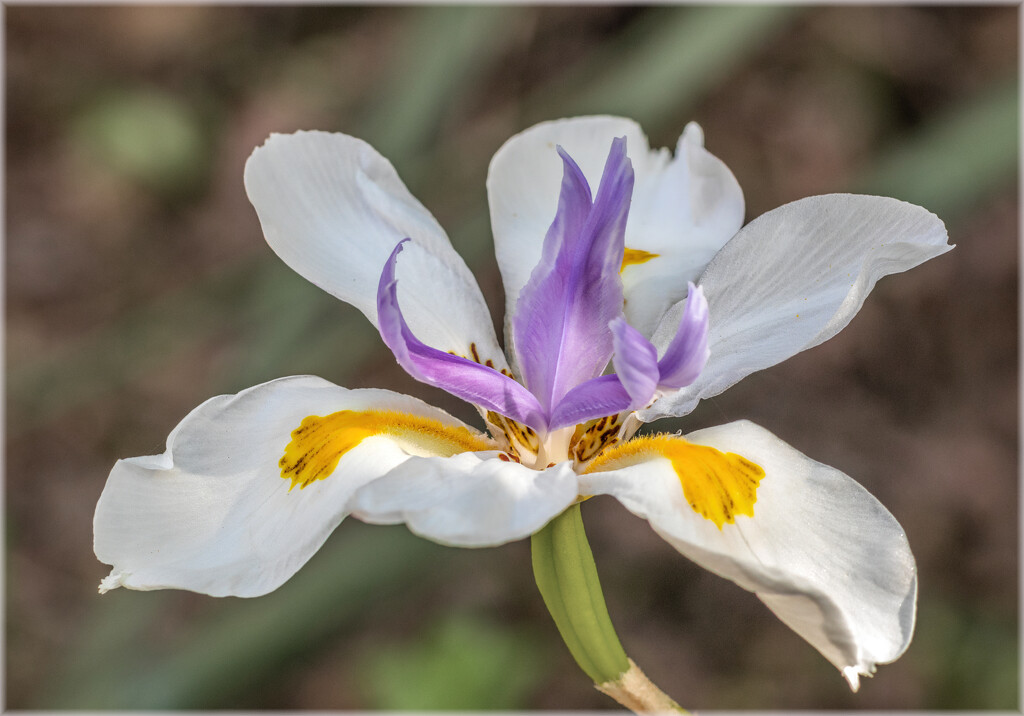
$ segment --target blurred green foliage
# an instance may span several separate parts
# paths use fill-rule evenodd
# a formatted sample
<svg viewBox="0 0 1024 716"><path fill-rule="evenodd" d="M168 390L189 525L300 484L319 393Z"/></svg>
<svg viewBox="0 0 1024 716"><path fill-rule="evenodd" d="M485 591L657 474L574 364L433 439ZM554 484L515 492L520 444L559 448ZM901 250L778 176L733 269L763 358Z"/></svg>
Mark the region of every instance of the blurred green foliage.
<svg viewBox="0 0 1024 716"><path fill-rule="evenodd" d="M897 198L924 206L949 221L974 208L989 195L1016 178L1020 152L1020 89L1016 78L1008 78L984 89L968 103L945 112L912 136L902 138L898 146L887 152L860 182L862 191Z"/></svg>
<svg viewBox="0 0 1024 716"><path fill-rule="evenodd" d="M197 193L202 190L208 165L207 143L198 114L175 96L150 88L127 88L98 94L73 122L72 131L76 144L89 152L94 159L110 169L159 192L168 194Z"/></svg>
<svg viewBox="0 0 1024 716"><path fill-rule="evenodd" d="M922 654L922 664L935 688L927 694L925 709L999 710L1019 707L1020 667L1019 634L1003 620L986 615L969 605L957 604L940 599L928 599L922 607L918 619L919 626L914 647Z"/></svg>
<svg viewBox="0 0 1024 716"><path fill-rule="evenodd" d="M527 633L501 626L489 619L462 614L456 614L437 621L422 635L405 645L380 644L369 650L361 667L370 704L374 709L428 711L523 709L530 691L546 676L547 661L536 638Z"/></svg>
<svg viewBox="0 0 1024 716"><path fill-rule="evenodd" d="M438 133L452 106L460 102L467 88L478 84L492 66L501 59L513 37L506 27L518 23L521 13L510 7L453 7L418 8L410 11L404 19L403 33L391 62L391 70L383 80L389 91L379 93L368 109L362 132L384 156L395 157L395 162L411 182L422 176L422 170L404 166L407 161L428 149L429 140Z"/></svg>
<svg viewBox="0 0 1024 716"><path fill-rule="evenodd" d="M258 689L262 679L269 678L306 652L321 646L334 634L358 622L369 603L402 593L445 565L446 549L413 537L403 528L384 528L352 524L345 527L346 539L326 546L286 585L266 597L248 600L229 598L218 602L211 611L162 648L146 638L161 610L168 609L168 593L134 594L125 590L114 591L97 604L90 628L50 690L39 695L35 708L132 709L181 709L231 705L240 694Z"/></svg>
<svg viewBox="0 0 1024 716"><path fill-rule="evenodd" d="M608 114L632 117L649 131L660 127L680 113L691 109L699 99L796 17L800 11L799 7L767 4L740 8L707 6L654 9L580 63L538 95L532 108L537 121L551 116L553 107L558 115Z"/></svg>

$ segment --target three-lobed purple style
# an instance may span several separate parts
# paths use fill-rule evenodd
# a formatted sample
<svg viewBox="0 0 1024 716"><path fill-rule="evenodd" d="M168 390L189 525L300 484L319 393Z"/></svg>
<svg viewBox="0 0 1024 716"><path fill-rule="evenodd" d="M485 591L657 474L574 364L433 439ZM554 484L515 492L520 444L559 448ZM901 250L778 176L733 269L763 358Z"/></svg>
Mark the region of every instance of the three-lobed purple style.
<svg viewBox="0 0 1024 716"><path fill-rule="evenodd" d="M399 363L414 378L545 433L592 419L646 407L660 390L677 389L694 382L707 361L708 306L702 291L691 283L683 316L676 334L660 359L654 346L624 319L621 269L625 247L625 231L635 177L627 154L625 137L613 140L595 199L580 168L561 147L556 148L565 167L556 214L543 243L541 259L521 291L511 323L511 349L517 360L523 384L490 367L425 345L415 337L404 320L397 302L396 263L407 237L398 243L385 265L378 285L377 304L380 335ZM602 375L611 359L615 372Z"/></svg>

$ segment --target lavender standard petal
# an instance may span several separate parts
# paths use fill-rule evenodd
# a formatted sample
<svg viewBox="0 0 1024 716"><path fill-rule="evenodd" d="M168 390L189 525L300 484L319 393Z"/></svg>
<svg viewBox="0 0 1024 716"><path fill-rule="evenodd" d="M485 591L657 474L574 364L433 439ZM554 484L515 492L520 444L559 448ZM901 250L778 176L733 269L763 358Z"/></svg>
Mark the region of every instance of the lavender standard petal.
<svg viewBox="0 0 1024 716"><path fill-rule="evenodd" d="M379 330L385 344L390 348L399 364L417 380L442 389L474 404L499 413L538 430L547 429L545 417L536 398L520 384L496 370L425 345L414 336L405 321L398 306L395 270L398 255L407 239L403 239L395 248L384 267L378 287L377 304Z"/></svg>
<svg viewBox="0 0 1024 716"><path fill-rule="evenodd" d="M696 287L691 281L685 308L678 331L658 363L660 375L659 387L677 389L692 384L703 369L709 356L708 337L709 309L701 287Z"/></svg>
<svg viewBox="0 0 1024 716"><path fill-rule="evenodd" d="M562 149L558 149L564 163L564 173L558 209L544 242L541 261L520 293L513 322L513 346L526 385L545 409L551 410L571 389L603 372L613 351L609 322L622 313L622 286L619 274L624 248L624 234L633 186L633 171L626 153L625 138L613 140L596 198L591 205L589 188L581 170Z"/></svg>

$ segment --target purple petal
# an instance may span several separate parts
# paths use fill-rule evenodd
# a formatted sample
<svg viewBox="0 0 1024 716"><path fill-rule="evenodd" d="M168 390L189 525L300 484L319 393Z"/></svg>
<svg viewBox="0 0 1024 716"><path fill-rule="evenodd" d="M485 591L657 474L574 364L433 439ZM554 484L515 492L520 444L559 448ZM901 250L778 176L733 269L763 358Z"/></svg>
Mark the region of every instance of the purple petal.
<svg viewBox="0 0 1024 716"><path fill-rule="evenodd" d="M626 410L636 410L649 404L659 384L659 371L656 348L620 316L610 323L609 327L613 337L615 374L601 376L582 383L571 390L565 395L552 412L550 419L550 429L581 423L596 417L611 415Z"/></svg>
<svg viewBox="0 0 1024 716"><path fill-rule="evenodd" d="M589 380L571 389L559 402L548 419L552 430L627 410L634 410L644 407L650 402L658 388L679 388L693 383L707 361L708 306L701 289L691 284L679 330L659 362L655 346L620 316L608 324L613 337L615 374L605 375Z"/></svg>
<svg viewBox="0 0 1024 716"><path fill-rule="evenodd" d="M615 414L630 409L633 400L622 384L618 376L613 373L592 379L577 386L567 393L552 412L549 421L551 430L572 425L581 424L591 419Z"/></svg>
<svg viewBox="0 0 1024 716"><path fill-rule="evenodd" d="M496 370L425 345L414 336L405 321L398 306L395 270L398 255L407 239L403 239L395 248L384 267L378 287L377 304L379 330L384 342L391 350L400 365L417 380L442 389L474 404L499 413L538 430L547 430L544 414L535 396L520 384Z"/></svg>
<svg viewBox="0 0 1024 716"><path fill-rule="evenodd" d="M557 148L564 164L564 174L556 216L545 238L541 260L520 293L513 322L513 345L525 383L544 408L550 410L574 387L601 374L613 352L612 337L607 325L622 312L622 286L619 274L624 248L624 234L633 186L633 171L626 153L625 137L613 140L596 198L591 205L589 187L580 169L564 150Z"/></svg>
<svg viewBox="0 0 1024 716"><path fill-rule="evenodd" d="M708 336L709 310L702 288L696 286L691 282L683 316L678 331L658 363L660 373L659 386L676 389L689 385L696 380L707 361L709 355Z"/></svg>
<svg viewBox="0 0 1024 716"><path fill-rule="evenodd" d="M631 409L646 407L653 397L659 383L659 368L656 348L638 331L627 323L624 317L619 316L608 325L613 335L614 354L613 361L615 373L632 399Z"/></svg>

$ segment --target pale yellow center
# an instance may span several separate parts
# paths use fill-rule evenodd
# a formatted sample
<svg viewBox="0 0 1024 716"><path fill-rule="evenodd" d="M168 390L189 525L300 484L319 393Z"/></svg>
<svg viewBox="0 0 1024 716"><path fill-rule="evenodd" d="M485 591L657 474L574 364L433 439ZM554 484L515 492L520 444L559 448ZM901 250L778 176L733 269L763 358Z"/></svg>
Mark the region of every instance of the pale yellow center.
<svg viewBox="0 0 1024 716"><path fill-rule="evenodd" d="M585 473L608 471L627 467L659 458L668 459L681 483L685 499L696 513L713 522L720 530L725 523L733 524L737 514L753 517L758 485L766 473L760 466L735 453L724 453L714 448L691 443L682 438L667 434L635 438L628 442L613 446L603 452L587 466Z"/></svg>
<svg viewBox="0 0 1024 716"><path fill-rule="evenodd" d="M307 416L291 434L291 440L285 448L279 463L282 478L291 480L291 489L298 485L301 489L314 482L329 477L335 470L341 458L369 436L384 435L392 439L404 450L413 454L440 456L449 456L465 452L492 450L496 447L493 441L464 427L447 425L437 420L395 411L356 411L344 410L325 416Z"/></svg>

